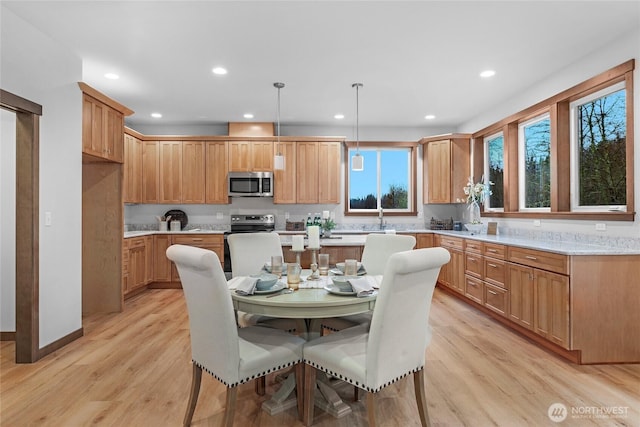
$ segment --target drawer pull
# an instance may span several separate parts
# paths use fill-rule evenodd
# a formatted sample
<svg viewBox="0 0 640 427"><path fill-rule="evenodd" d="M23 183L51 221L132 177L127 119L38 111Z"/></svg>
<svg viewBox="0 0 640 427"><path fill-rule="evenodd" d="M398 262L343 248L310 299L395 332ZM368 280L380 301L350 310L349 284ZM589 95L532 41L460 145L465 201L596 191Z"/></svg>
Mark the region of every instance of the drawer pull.
<svg viewBox="0 0 640 427"><path fill-rule="evenodd" d="M528 255L526 255L525 258L531 260L537 260L537 257L532 256Z"/></svg>
<svg viewBox="0 0 640 427"><path fill-rule="evenodd" d="M468 282L468 285L475 286L473 287L478 287L478 286L477 284L472 282Z"/></svg>
<svg viewBox="0 0 640 427"><path fill-rule="evenodd" d="M467 258L469 262L475 262L478 261L474 258Z"/></svg>
<svg viewBox="0 0 640 427"><path fill-rule="evenodd" d="M495 268L497 268L497 265L493 264L488 264L488 266Z"/></svg>
<svg viewBox="0 0 640 427"><path fill-rule="evenodd" d="M193 238L192 241L195 242L200 242L204 240L203 238Z"/></svg>
<svg viewBox="0 0 640 427"><path fill-rule="evenodd" d="M489 293L493 295L497 295L498 294L494 291L490 290L488 290Z"/></svg>

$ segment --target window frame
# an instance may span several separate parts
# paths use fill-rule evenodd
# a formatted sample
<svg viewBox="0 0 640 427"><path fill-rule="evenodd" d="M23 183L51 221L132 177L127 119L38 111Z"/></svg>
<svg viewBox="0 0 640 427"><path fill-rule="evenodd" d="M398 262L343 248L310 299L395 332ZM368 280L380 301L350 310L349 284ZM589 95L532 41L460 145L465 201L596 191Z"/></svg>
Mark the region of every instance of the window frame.
<svg viewBox="0 0 640 427"><path fill-rule="evenodd" d="M524 133L524 129L527 127L545 120L550 120L550 115L548 111L544 113L522 121L518 123L518 171L525 171L526 154ZM526 173L520 173L518 181L518 194L524 196L519 198L519 205L518 210L521 212L550 212L552 207L541 207L533 208L525 207L526 191ZM551 146L550 148L550 155L551 153Z"/></svg>
<svg viewBox="0 0 640 427"><path fill-rule="evenodd" d="M471 170L485 170L484 138L503 130L505 152L504 199L505 211L483 210L482 215L486 217L505 218L534 218L617 221L635 221L634 194L634 112L633 99L634 95L633 74L635 67L635 60L631 59L553 96L484 128L472 134L474 156ZM623 81L626 93L626 211L574 211L571 207L571 168L567 167L572 158L570 134L570 103L594 93L612 86ZM524 212L519 209L520 192L517 185L508 185L509 182L519 182L518 149L518 123L544 111L549 111L551 119L551 207L549 212Z"/></svg>
<svg viewBox="0 0 640 427"><path fill-rule="evenodd" d="M570 113L570 123L571 163L571 210L575 212L592 212L615 211L626 212L627 205L609 205L595 206L579 205L580 184L579 180L578 143L577 139L578 131L578 126L577 107L592 101L596 99L601 98L619 91L627 89L624 82L619 82L576 99L569 103ZM628 137L625 143L628 144ZM626 129L628 132L628 124Z"/></svg>
<svg viewBox="0 0 640 427"><path fill-rule="evenodd" d="M409 208L406 210L398 210L384 209L384 216L417 216L417 179L416 175L417 159L417 142L392 141L359 141L359 145L360 149L370 150L399 149L409 149L409 183L408 196ZM346 141L344 145L344 169L345 173L344 192L344 216L360 216L364 217L371 216L378 216L379 210L350 210L349 205L349 183L350 149L355 149L357 145L355 141Z"/></svg>
<svg viewBox="0 0 640 427"><path fill-rule="evenodd" d="M503 140L503 183L504 181L504 175L506 174L504 162L505 152L505 143L504 134L502 130L500 130L484 138L483 149L483 154L485 159L489 158L488 154L489 148L489 142L501 136ZM490 205L490 196L485 203L484 209L488 212L504 212L504 207L495 208ZM488 161L485 161L483 170L484 172L483 176L490 180L490 166ZM503 201L503 207L505 202Z"/></svg>

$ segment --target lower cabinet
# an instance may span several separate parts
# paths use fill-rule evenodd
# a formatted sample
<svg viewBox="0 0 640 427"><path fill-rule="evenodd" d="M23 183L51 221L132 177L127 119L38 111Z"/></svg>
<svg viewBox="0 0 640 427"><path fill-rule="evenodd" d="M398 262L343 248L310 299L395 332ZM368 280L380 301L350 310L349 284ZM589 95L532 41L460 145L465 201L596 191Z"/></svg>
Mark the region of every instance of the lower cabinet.
<svg viewBox="0 0 640 427"><path fill-rule="evenodd" d="M363 246L322 246L319 253L325 253L329 254L329 264L334 265L339 262L343 262L347 259L352 259L361 260ZM284 261L288 263L292 263L296 262L296 253L292 251L290 246L283 246ZM305 250L301 255L300 260L302 268L310 268L311 260L311 253L309 250Z"/></svg>
<svg viewBox="0 0 640 427"><path fill-rule="evenodd" d="M536 269L534 269L534 332L559 345L565 348L569 349L569 278L566 276Z"/></svg>
<svg viewBox="0 0 640 427"><path fill-rule="evenodd" d="M172 244L178 244L192 246L210 250L217 254L220 262L221 267L224 267L224 238L222 234L181 234L172 236ZM171 263L171 282L181 282L175 264Z"/></svg>
<svg viewBox="0 0 640 427"><path fill-rule="evenodd" d="M124 239L123 248L123 284L122 289L125 297L134 291L149 284L153 279L153 260L154 248L152 236L139 237Z"/></svg>

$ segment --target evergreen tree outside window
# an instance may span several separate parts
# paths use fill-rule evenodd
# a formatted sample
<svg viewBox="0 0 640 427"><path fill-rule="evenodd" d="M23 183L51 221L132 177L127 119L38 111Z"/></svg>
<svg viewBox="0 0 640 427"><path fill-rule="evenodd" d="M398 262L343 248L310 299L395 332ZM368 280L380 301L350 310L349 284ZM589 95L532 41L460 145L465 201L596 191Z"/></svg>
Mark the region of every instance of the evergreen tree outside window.
<svg viewBox="0 0 640 427"><path fill-rule="evenodd" d="M549 211L551 204L551 158L550 123L549 115L545 114L520 124L519 129L519 168L522 172L519 177L520 210L538 210Z"/></svg>
<svg viewBox="0 0 640 427"><path fill-rule="evenodd" d="M493 182L492 193L485 201L484 206L485 211L489 210L502 211L504 208L504 138L502 132L486 137L484 146L485 152L484 176L488 177L488 181Z"/></svg>
<svg viewBox="0 0 640 427"><path fill-rule="evenodd" d="M572 127L571 141L573 154L572 177L572 210L600 211L605 210L626 210L626 132L627 128L626 115L626 91L622 82L571 103Z"/></svg>

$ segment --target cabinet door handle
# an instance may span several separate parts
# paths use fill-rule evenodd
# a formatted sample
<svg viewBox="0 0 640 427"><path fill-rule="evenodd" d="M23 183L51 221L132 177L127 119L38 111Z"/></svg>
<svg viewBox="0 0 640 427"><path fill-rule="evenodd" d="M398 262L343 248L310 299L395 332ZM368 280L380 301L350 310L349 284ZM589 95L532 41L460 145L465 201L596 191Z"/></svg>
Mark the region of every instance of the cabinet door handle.
<svg viewBox="0 0 640 427"><path fill-rule="evenodd" d="M469 285L476 287L478 286L477 284L472 282L468 282L468 286Z"/></svg>
<svg viewBox="0 0 640 427"><path fill-rule="evenodd" d="M498 294L494 291L490 290L488 290L489 293L493 295L497 295Z"/></svg>
<svg viewBox="0 0 640 427"><path fill-rule="evenodd" d="M489 263L491 264L488 264L488 266L495 268L497 268L497 265L493 264Z"/></svg>
<svg viewBox="0 0 640 427"><path fill-rule="evenodd" d="M537 257L532 256L528 255L526 255L525 258L531 260L537 260Z"/></svg>
<svg viewBox="0 0 640 427"><path fill-rule="evenodd" d="M497 251L498 250L492 249L487 249L488 252L496 253Z"/></svg>

